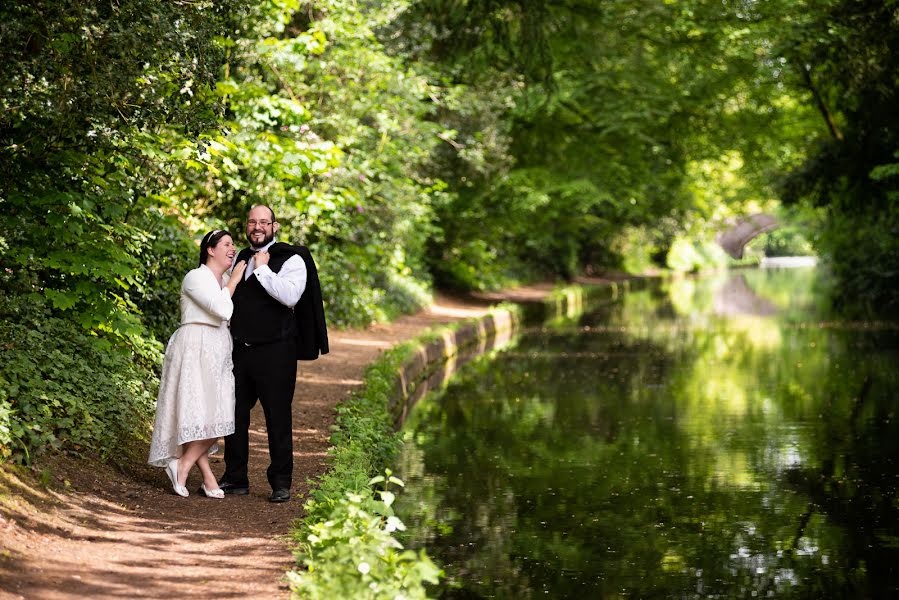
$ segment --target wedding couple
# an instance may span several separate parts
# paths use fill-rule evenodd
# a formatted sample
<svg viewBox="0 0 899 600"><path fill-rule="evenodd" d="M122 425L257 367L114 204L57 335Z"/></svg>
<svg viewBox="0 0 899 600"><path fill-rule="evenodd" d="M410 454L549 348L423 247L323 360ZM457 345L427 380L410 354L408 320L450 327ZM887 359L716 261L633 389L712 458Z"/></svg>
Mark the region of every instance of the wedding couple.
<svg viewBox="0 0 899 600"><path fill-rule="evenodd" d="M170 338L165 355L148 463L165 468L176 495L189 496L186 486L188 474L195 465L203 477L198 492L213 498L223 498L225 494L245 495L249 493L248 469L250 412L257 400L262 404L267 429L270 461L267 476L272 489L270 502L289 501L293 466L292 409L298 359L311 360L329 351L318 275L308 248L273 242L280 226L272 209L260 204L249 211L245 233L251 247L237 253L231 234L222 230L209 231L202 239L198 267L185 275L180 292L181 326ZM225 473L217 481L207 457L220 436L225 438Z"/></svg>

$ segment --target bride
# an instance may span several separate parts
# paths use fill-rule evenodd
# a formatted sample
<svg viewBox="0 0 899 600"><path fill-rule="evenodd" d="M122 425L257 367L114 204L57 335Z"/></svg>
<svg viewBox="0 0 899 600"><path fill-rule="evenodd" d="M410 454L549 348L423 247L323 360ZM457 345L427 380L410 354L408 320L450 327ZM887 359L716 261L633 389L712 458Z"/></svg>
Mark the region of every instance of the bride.
<svg viewBox="0 0 899 600"><path fill-rule="evenodd" d="M200 489L207 497L222 498L223 494L210 467L207 453L218 438L234 432L235 396L232 356L232 340L228 327L233 308L231 297L247 265L242 261L235 266L229 279L225 275L233 260L236 252L232 237L227 231L215 230L204 235L201 244L199 266L187 273L182 283L180 295L181 325L170 338L166 349L157 403L155 422L148 462L152 465L165 468L175 493L185 497L189 495L185 485L189 471L196 465L199 469L203 479Z"/></svg>

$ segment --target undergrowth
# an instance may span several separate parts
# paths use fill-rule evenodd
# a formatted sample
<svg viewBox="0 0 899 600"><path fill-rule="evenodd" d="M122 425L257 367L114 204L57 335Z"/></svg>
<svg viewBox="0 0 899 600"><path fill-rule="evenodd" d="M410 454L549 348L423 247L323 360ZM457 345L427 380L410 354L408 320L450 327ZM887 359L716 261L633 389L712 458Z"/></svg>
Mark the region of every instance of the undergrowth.
<svg viewBox="0 0 899 600"><path fill-rule="evenodd" d="M366 370L364 387L349 400L338 407L335 427L331 440L333 446L331 468L320 478L305 505L305 517L296 523L292 532L298 569L287 573L294 596L309 599L356 598L426 598L425 583L437 583L440 571L423 551L417 553L403 548L393 534L406 528L391 509L395 496L389 487L398 488L404 484L384 468L396 457L401 443L399 434L393 431L388 409L399 369L417 347L412 343L405 343L392 348Z"/></svg>

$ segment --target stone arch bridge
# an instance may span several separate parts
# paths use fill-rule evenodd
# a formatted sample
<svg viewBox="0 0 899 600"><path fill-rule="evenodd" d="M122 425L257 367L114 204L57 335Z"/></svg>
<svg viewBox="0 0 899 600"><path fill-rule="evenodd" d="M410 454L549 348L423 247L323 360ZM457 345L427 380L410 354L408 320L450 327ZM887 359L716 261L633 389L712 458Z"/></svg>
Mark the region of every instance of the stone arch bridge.
<svg viewBox="0 0 899 600"><path fill-rule="evenodd" d="M779 228L780 224L773 216L765 214L755 214L738 218L728 223L729 228L717 234L716 241L730 256L736 259L742 258L745 245L760 234Z"/></svg>

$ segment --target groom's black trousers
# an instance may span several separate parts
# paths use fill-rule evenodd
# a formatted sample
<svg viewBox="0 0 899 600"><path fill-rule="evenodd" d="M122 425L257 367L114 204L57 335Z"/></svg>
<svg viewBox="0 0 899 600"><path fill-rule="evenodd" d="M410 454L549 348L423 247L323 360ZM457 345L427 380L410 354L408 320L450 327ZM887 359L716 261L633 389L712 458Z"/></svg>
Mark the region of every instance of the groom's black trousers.
<svg viewBox="0 0 899 600"><path fill-rule="evenodd" d="M235 340L233 354L236 399L235 414L235 433L225 438L225 455L226 469L223 480L238 486L248 486L249 435L250 413L258 398L263 409L268 435L268 444L271 463L267 471L267 477L272 489L290 488L292 482L293 460L292 419L292 402L295 388L297 368L293 338L250 347Z"/></svg>

